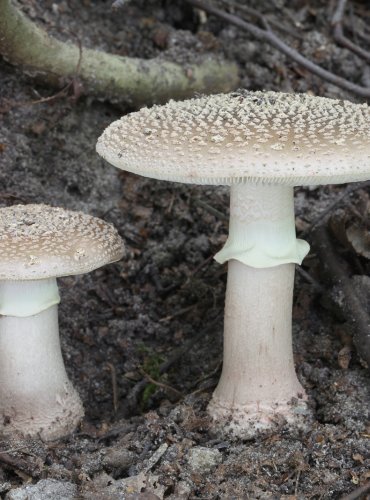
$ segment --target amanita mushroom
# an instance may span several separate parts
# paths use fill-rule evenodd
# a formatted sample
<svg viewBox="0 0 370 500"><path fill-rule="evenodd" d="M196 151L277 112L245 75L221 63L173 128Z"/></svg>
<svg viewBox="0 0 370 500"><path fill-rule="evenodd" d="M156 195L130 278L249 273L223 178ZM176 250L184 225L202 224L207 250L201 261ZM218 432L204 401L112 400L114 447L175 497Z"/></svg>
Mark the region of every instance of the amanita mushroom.
<svg viewBox="0 0 370 500"><path fill-rule="evenodd" d="M58 438L72 432L83 416L84 412L80 398L67 376L62 357L59 339L57 307L60 301L56 277L85 273L121 258L123 254L123 242L113 226L97 218L81 213L43 205L19 205L0 209L0 434L38 435L47 440Z"/></svg>
<svg viewBox="0 0 370 500"><path fill-rule="evenodd" d="M134 173L158 179L197 184L231 185L231 200L229 237L224 247L214 258L221 263L228 261L228 273L224 333L224 357L222 375L209 406L209 411L217 426L225 432L244 438L250 437L258 431L272 428L282 420L296 426L306 411L305 392L295 374L291 336L292 296L295 264L300 264L309 249L308 243L296 239L294 219L293 186L359 181L370 177L370 113L367 105L304 95L242 91L229 94L203 97L140 110L112 123L98 140L97 152L115 166Z"/></svg>

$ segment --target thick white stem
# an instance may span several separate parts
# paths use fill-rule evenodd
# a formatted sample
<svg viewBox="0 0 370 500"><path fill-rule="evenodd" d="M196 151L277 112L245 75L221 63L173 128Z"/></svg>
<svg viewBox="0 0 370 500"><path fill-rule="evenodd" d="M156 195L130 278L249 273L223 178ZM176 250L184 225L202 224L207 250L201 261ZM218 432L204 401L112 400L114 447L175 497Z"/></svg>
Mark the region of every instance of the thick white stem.
<svg viewBox="0 0 370 500"><path fill-rule="evenodd" d="M295 262L300 262L310 247L304 242L296 239L294 220L293 188L285 186L243 185L231 186L230 233L228 241L217 257L219 261L229 260L224 332L224 354L222 375L209 406L209 411L216 424L227 433L246 438L254 436L256 431L274 428L278 419L296 423L306 411L305 392L295 374L292 346L292 304Z"/></svg>
<svg viewBox="0 0 370 500"><path fill-rule="evenodd" d="M305 392L298 380L295 372L292 347L292 332L291 323L294 274L294 264L286 264L272 268L256 269L245 265L233 259L229 263L226 303L225 311L223 368L221 378L213 396L209 409L215 420L228 421L232 433L246 438L254 433L254 429L260 429L271 426L277 414L284 416L287 420L291 419L295 411L293 402L302 402L305 398Z"/></svg>
<svg viewBox="0 0 370 500"><path fill-rule="evenodd" d="M57 305L53 305L39 313L28 317L0 316L0 432L7 434L12 434L16 431L25 436L40 435L44 439L54 439L70 433L76 426L83 415L83 408L79 397L68 378L65 369L61 351L59 338ZM23 282L24 288L20 296L20 302L24 304L27 296L32 297L32 282Z"/></svg>
<svg viewBox="0 0 370 500"><path fill-rule="evenodd" d="M261 404L274 405L305 393L295 374L292 345L292 301L295 264L286 264L272 268L255 269L232 259L228 265L228 279L225 312L223 369L221 379L214 396L231 406L255 404L257 408Z"/></svg>

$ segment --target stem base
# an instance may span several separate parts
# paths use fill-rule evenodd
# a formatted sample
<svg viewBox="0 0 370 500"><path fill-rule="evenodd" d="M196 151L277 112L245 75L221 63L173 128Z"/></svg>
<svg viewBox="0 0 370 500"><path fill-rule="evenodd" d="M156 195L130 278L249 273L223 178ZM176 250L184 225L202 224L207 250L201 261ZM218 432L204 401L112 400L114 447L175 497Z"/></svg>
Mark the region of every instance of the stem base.
<svg viewBox="0 0 370 500"><path fill-rule="evenodd" d="M299 430L307 428L310 424L312 420L312 414L307 404L306 397L301 399L293 398L289 401L285 402L267 402L261 403L255 402L242 405L236 405L231 408L225 404L214 395L208 407L208 410L214 421L214 426L218 434L245 440L252 439L258 435L275 432L285 426L291 430Z"/></svg>
<svg viewBox="0 0 370 500"><path fill-rule="evenodd" d="M84 413L82 404L78 394L69 380L64 365L60 347L58 327L57 306L55 305L37 314L27 317L0 316L0 433L7 435L38 436L45 440L53 440L69 434L74 430L82 418Z"/></svg>
<svg viewBox="0 0 370 500"><path fill-rule="evenodd" d="M226 297L224 329L224 353L222 374L208 409L217 427L224 428L223 432L244 438L251 438L254 433L273 428L285 421L292 424L301 420L302 413L307 417L306 397L305 392L295 373L292 345L292 329L291 318L295 264L285 264L269 268L255 268L247 266L236 260L230 260L228 264L228 277Z"/></svg>

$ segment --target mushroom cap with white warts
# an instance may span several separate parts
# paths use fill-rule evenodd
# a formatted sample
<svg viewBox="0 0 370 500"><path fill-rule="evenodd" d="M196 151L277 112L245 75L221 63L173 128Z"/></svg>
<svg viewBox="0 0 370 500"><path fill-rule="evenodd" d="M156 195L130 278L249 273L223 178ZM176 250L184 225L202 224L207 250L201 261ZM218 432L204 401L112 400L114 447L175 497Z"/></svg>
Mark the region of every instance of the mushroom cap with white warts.
<svg viewBox="0 0 370 500"><path fill-rule="evenodd" d="M116 167L141 175L158 179L188 183L229 185L239 182L279 183L289 185L339 183L364 180L370 178L370 109L369 105L302 94L287 94L275 92L259 92L239 91L234 93L200 97L178 102L172 101L165 105L142 109L113 122L104 132L97 142L97 152Z"/></svg>
<svg viewBox="0 0 370 500"><path fill-rule="evenodd" d="M123 256L124 250L123 242L116 230L112 225L95 217L86 214L40 204L17 205L0 209L0 280L34 280L86 273L106 264L117 261Z"/></svg>

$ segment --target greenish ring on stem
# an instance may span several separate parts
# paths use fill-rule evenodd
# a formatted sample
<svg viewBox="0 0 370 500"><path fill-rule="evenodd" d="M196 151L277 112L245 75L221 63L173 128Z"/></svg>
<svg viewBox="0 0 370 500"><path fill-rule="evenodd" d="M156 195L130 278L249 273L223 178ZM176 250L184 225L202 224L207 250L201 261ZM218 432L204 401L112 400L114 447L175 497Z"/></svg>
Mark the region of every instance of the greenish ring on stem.
<svg viewBox="0 0 370 500"><path fill-rule="evenodd" d="M26 317L35 315L51 307L60 303L60 297L56 280L55 278L49 278L37 280L21 280L17 281L3 280L0 281L0 314L4 316Z"/></svg>
<svg viewBox="0 0 370 500"><path fill-rule="evenodd" d="M229 235L225 245L215 256L215 260L221 264L229 260L234 259L255 268L274 267L282 264L293 263L300 264L309 251L309 243L296 238L295 228L293 186L279 185L244 183L231 185L230 216Z"/></svg>

